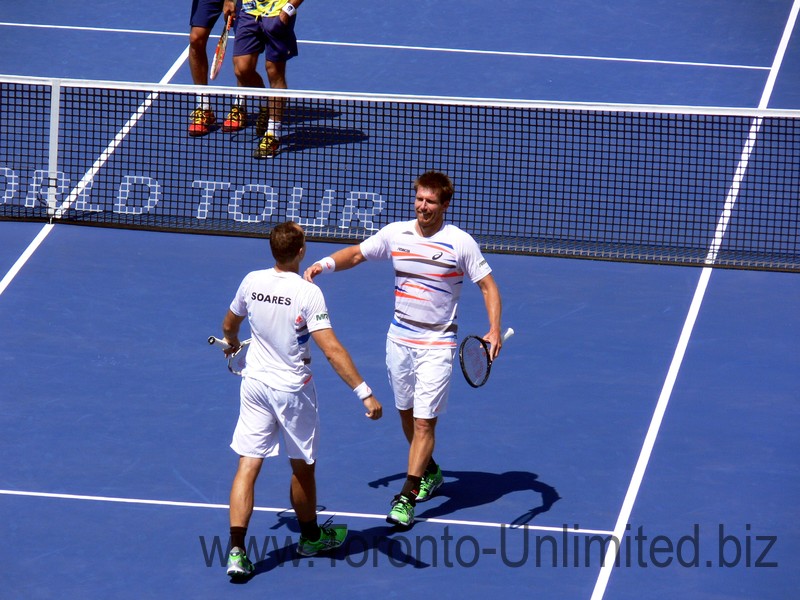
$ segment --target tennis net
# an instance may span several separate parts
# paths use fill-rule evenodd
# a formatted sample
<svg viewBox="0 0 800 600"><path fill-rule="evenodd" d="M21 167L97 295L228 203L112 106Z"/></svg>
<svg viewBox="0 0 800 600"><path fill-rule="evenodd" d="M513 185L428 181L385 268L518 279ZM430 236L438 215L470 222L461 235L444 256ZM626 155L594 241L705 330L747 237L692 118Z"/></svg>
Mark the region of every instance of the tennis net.
<svg viewBox="0 0 800 600"><path fill-rule="evenodd" d="M798 220L800 189L800 111L783 111L553 103L476 99L256 90L0 76L0 218L226 235L265 236L273 224L289 219L301 223L311 240L354 242L392 221L413 218L413 180L425 170L441 170L452 177L457 190L447 220L473 234L485 251L671 264L799 271ZM277 157L255 160L257 108L272 96L286 99L282 143ZM218 122L205 137L188 137L189 116L203 93ZM248 128L225 134L218 125L236 102L250 108Z"/></svg>

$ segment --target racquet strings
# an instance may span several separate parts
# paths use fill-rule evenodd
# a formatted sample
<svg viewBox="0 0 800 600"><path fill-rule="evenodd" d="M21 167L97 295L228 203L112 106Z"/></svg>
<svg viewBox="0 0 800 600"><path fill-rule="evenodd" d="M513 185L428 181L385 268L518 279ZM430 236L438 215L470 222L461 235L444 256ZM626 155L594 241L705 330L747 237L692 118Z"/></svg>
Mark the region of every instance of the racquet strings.
<svg viewBox="0 0 800 600"><path fill-rule="evenodd" d="M474 337L469 337L464 343L461 352L462 367L465 375L469 381L476 385L482 384L488 374L489 366L490 361L484 344L478 339Z"/></svg>

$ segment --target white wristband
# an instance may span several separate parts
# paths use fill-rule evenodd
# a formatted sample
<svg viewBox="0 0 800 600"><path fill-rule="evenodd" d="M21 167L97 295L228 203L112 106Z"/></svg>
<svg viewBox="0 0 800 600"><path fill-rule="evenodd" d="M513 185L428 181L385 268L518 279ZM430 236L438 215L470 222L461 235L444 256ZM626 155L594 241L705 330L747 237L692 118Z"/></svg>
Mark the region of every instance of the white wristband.
<svg viewBox="0 0 800 600"><path fill-rule="evenodd" d="M335 271L336 264L333 258L328 256L316 262L322 267L322 274Z"/></svg>
<svg viewBox="0 0 800 600"><path fill-rule="evenodd" d="M361 381L363 382L360 384L353 390L359 399L363 401L370 397L373 393L370 387L367 385L365 381Z"/></svg>
<svg viewBox="0 0 800 600"><path fill-rule="evenodd" d="M286 3L282 8L283 13L284 12L290 17L294 16L296 12L296 8L290 3Z"/></svg>

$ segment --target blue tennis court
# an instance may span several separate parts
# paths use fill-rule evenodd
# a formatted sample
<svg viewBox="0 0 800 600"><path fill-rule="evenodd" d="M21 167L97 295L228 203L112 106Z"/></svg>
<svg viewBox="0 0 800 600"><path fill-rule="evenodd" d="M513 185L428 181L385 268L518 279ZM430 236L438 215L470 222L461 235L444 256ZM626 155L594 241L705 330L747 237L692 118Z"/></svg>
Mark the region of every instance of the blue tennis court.
<svg viewBox="0 0 800 600"><path fill-rule="evenodd" d="M237 415L238 382L204 340L215 333L244 273L272 263L264 239L0 221L0 322L7 341L0 350L2 541L0 587L8 598L102 597L107 598L312 596L390 598L419 593L478 598L499 594L555 598L791 598L799 587L800 532L795 517L800 492L797 472L800 374L800 278L794 273L487 254L503 297L503 323L516 329L485 388L474 390L456 375L448 413L439 422L436 455L446 478L438 496L418 508L419 522L408 532L397 532L384 521L390 500L405 474L407 455L385 374L383 348L392 309L392 274L387 264L370 264L320 280L336 331L386 409L382 421L368 422L350 393L317 352L314 372L321 398L322 448L317 470L321 517L349 524L351 541L332 556L298 559L293 552L299 533L288 500L289 467L284 457L265 462L248 533L257 576L237 586L225 576L229 492L237 458L228 446ZM332 7L309 0L298 10L299 57L287 69L291 88L309 90L687 106L799 109L800 54L794 20L800 3L787 0L719 2L510 2L496 21L477 2L445 2L413 9L393 2L370 11L348 0ZM44 14L32 7L0 6L0 71L3 75L190 84L186 53L189 5L168 8L147 0L134 5L49 3ZM487 321L478 287L468 286L460 308L462 333L483 332ZM602 565L602 538L622 535L615 568ZM309 258L326 256L340 244L310 243ZM218 84L235 86L230 63L225 65Z"/></svg>

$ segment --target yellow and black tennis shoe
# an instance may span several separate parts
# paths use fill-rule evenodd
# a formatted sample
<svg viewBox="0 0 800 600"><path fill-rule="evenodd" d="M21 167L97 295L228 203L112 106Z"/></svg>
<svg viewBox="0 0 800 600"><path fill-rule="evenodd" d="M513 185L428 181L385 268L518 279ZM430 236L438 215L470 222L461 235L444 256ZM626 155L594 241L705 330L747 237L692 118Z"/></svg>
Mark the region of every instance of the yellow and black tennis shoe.
<svg viewBox="0 0 800 600"><path fill-rule="evenodd" d="M188 129L188 135L192 137L199 137L208 134L212 125L216 124L216 118L212 110L197 108L190 114L190 123Z"/></svg>
<svg viewBox="0 0 800 600"><path fill-rule="evenodd" d="M280 145L280 139L271 133L265 133L261 139L258 146L253 153L253 158L260 159L272 158L277 155Z"/></svg>
<svg viewBox="0 0 800 600"><path fill-rule="evenodd" d="M264 136L267 132L269 125L269 117L270 115L268 107L264 106L260 107L256 122L256 135L260 137Z"/></svg>
<svg viewBox="0 0 800 600"><path fill-rule="evenodd" d="M233 105L222 125L222 131L229 133L235 132L245 128L247 124L247 112L243 106Z"/></svg>

